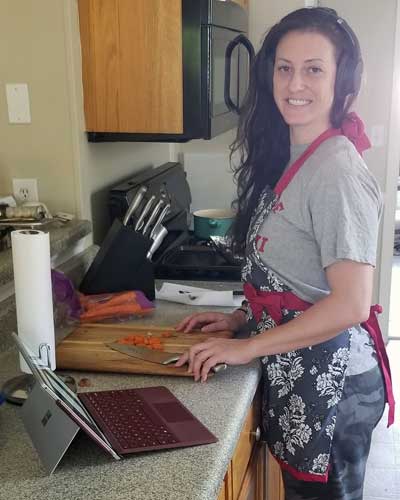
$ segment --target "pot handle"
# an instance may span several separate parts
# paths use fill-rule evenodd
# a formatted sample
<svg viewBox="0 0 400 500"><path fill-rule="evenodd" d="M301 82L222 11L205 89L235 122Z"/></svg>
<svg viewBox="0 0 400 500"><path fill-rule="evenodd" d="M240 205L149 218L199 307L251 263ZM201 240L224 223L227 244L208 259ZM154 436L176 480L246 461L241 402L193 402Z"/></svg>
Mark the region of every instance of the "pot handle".
<svg viewBox="0 0 400 500"><path fill-rule="evenodd" d="M208 222L209 226L212 227L217 227L219 225L219 221L214 219L209 219Z"/></svg>

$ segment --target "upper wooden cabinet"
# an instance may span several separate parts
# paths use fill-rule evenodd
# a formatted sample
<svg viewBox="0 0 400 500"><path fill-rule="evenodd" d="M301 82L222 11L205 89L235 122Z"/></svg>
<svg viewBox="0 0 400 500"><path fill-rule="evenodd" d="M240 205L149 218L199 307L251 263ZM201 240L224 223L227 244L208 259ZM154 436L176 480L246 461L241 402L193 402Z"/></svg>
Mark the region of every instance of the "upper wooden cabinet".
<svg viewBox="0 0 400 500"><path fill-rule="evenodd" d="M84 97L86 127L87 131L113 132L166 133L179 134L183 132L183 113L182 40L182 23L181 0L79 0L79 11L82 53Z"/></svg>
<svg viewBox="0 0 400 500"><path fill-rule="evenodd" d="M208 139L237 126L237 112L247 88L249 68L249 56L252 46L245 36L248 26L248 13L237 2L212 0L78 0L82 58L82 68L86 129L89 133L89 140L152 140L183 141L196 138Z"/></svg>

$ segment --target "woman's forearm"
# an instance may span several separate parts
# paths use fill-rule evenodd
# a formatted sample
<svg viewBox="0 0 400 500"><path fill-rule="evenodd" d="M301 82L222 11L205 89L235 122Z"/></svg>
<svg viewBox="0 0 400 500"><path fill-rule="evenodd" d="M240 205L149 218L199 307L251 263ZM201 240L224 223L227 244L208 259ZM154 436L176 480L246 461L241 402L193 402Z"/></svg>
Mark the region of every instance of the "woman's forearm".
<svg viewBox="0 0 400 500"><path fill-rule="evenodd" d="M284 353L298 349L318 344L329 340L334 337L347 328L366 320L365 312L360 312L350 304L342 298L331 294L325 298L319 301L294 319L284 324L263 332L256 336L252 337L250 343L255 357L265 356L272 354Z"/></svg>

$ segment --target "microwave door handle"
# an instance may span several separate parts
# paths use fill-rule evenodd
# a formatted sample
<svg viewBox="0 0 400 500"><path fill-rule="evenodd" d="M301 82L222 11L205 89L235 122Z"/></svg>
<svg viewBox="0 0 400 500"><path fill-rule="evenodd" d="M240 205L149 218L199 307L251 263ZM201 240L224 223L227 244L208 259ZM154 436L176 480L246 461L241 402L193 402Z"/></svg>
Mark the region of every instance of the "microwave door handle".
<svg viewBox="0 0 400 500"><path fill-rule="evenodd" d="M241 35L237 38L241 37L239 43L243 45L246 49L248 53L249 57L249 67L251 70L251 67L255 57L255 50L252 44L249 39L245 36Z"/></svg>
<svg viewBox="0 0 400 500"><path fill-rule="evenodd" d="M231 61L232 53L236 46L240 45L240 39L243 35L239 35L233 39L227 46L225 53L225 68L224 91L224 98L226 106L229 110L239 114L239 109L237 105L232 101L230 93L231 75Z"/></svg>
<svg viewBox="0 0 400 500"><path fill-rule="evenodd" d="M228 45L226 49L225 56L225 71L224 94L225 104L227 105L228 109L235 112L239 114L241 110L239 106L235 105L231 98L230 94L231 72L231 59L232 53L236 46L243 45L247 51L249 56L249 68L251 68L255 55L255 51L253 45L245 35L240 34L231 41Z"/></svg>
<svg viewBox="0 0 400 500"><path fill-rule="evenodd" d="M244 46L244 47L248 53L249 63L249 80L248 80L250 83L251 74L251 70L255 56L255 50L252 44L248 38L243 35L240 35L240 41L239 43ZM238 91L240 95L240 85L238 82ZM239 114L241 113L242 109L243 108L239 106ZM238 97L238 105L240 102L240 97ZM240 69L239 70L238 78L239 77L240 79ZM239 57L240 59L240 55L239 53ZM240 63L239 65L239 69L240 67Z"/></svg>

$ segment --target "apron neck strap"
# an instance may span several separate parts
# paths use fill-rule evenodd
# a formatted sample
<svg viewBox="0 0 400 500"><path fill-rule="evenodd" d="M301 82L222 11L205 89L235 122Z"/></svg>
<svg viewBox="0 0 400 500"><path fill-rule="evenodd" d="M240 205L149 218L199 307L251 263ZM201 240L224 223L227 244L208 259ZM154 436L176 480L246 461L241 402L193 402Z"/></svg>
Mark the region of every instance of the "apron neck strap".
<svg viewBox="0 0 400 500"><path fill-rule="evenodd" d="M290 167L279 180L274 189L276 195L280 196L284 190L293 178L304 163L314 152L318 148L321 143L330 138L338 135L342 135L341 129L334 129L332 128L325 131L312 142L304 152Z"/></svg>
<svg viewBox="0 0 400 500"><path fill-rule="evenodd" d="M340 129L331 128L325 131L312 142L306 150L290 167L281 178L275 187L274 191L276 195L280 196L302 165L314 152L319 146L323 142L331 137L342 135L346 136L354 145L361 156L363 151L371 147L371 144L364 130L364 125L362 121L355 112L350 112L344 119Z"/></svg>

